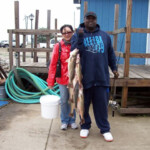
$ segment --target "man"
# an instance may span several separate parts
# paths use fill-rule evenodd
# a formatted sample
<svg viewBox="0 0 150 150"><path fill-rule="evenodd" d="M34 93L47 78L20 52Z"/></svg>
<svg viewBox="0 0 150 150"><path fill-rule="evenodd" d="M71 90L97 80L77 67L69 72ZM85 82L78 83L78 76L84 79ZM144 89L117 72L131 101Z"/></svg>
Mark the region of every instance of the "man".
<svg viewBox="0 0 150 150"><path fill-rule="evenodd" d="M80 53L83 79L82 81L84 89L84 115L85 123L81 125L80 137L85 138L89 135L89 130L91 127L91 119L89 113L89 107L92 100L93 105L93 109L96 122L97 125L100 130L100 132L104 137L105 140L109 142L113 141L113 137L110 131L110 125L108 121L108 110L109 88L109 71L108 66L109 66L114 74L115 79L116 77L117 79L119 75L117 71L116 63L116 59L113 48L112 48L110 36L106 33L100 29L100 27L97 23L97 17L95 13L93 12L87 12L84 17L84 23L80 24L79 28L73 36L71 40L71 50L78 48Z"/></svg>

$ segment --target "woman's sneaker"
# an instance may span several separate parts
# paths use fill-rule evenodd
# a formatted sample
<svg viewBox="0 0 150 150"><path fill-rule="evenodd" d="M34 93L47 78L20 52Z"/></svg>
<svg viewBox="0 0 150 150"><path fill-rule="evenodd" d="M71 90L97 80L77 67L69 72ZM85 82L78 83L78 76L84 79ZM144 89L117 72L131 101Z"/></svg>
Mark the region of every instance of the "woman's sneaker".
<svg viewBox="0 0 150 150"><path fill-rule="evenodd" d="M67 130L67 127L68 125L64 123L62 124L61 125L61 130Z"/></svg>
<svg viewBox="0 0 150 150"><path fill-rule="evenodd" d="M72 129L77 129L78 127L76 123L72 123L71 126Z"/></svg>
<svg viewBox="0 0 150 150"><path fill-rule="evenodd" d="M114 141L113 140L113 137L111 133L109 132L107 132L103 134L105 141L110 142Z"/></svg>
<svg viewBox="0 0 150 150"><path fill-rule="evenodd" d="M80 133L80 137L83 138L87 138L89 134L89 130L87 129L81 129Z"/></svg>

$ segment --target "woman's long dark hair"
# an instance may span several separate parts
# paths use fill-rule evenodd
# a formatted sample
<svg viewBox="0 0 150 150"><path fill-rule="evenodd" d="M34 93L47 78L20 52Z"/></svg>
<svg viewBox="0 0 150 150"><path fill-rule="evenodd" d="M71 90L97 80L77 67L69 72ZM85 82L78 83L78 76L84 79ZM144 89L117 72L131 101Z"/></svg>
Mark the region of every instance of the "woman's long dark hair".
<svg viewBox="0 0 150 150"><path fill-rule="evenodd" d="M65 27L69 27L71 30L72 31L73 31L73 27L71 25L67 24L63 25L60 29L61 34L62 32Z"/></svg>

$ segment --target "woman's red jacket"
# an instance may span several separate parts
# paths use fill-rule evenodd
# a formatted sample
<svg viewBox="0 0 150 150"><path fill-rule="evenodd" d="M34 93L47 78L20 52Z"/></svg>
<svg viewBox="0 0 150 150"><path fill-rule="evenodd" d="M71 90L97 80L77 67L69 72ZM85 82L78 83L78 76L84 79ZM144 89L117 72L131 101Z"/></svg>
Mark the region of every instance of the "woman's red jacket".
<svg viewBox="0 0 150 150"><path fill-rule="evenodd" d="M53 50L51 61L49 68L48 76L47 80L48 86L54 86L55 81L55 79L58 84L67 85L69 80L68 75L68 64L67 59L68 59L70 55L70 51L71 45L69 44L65 45L64 41L62 39L60 43L61 45L61 53L60 57L61 63L61 77L59 78L55 78L56 70L57 63L59 54L59 43L56 43Z"/></svg>

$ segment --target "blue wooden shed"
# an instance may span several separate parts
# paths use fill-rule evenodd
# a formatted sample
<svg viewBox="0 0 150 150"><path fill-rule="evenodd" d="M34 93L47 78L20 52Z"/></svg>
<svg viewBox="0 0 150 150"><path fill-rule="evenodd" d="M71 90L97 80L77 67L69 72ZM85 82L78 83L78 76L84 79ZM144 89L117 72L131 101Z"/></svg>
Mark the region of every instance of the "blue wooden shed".
<svg viewBox="0 0 150 150"><path fill-rule="evenodd" d="M81 3L81 7L80 22L83 22L84 18L84 2L87 1L88 5L88 11L93 11L97 14L98 18L97 21L99 25L100 25L102 30L107 31L113 31L114 29L114 16L115 4L119 4L119 23L118 28L122 28L126 26L126 13L127 1L125 0L81 0L80 3ZM132 27L135 28L150 28L150 18L150 0L133 0L132 13ZM143 33L132 33L131 36L131 53L150 53L150 38L149 34ZM125 51L124 47L125 35L124 33L118 35L117 50L118 51L124 52ZM150 64L150 63L149 59L141 58L130 58L130 64L142 65L146 64ZM123 59L120 59L120 63L123 63Z"/></svg>

